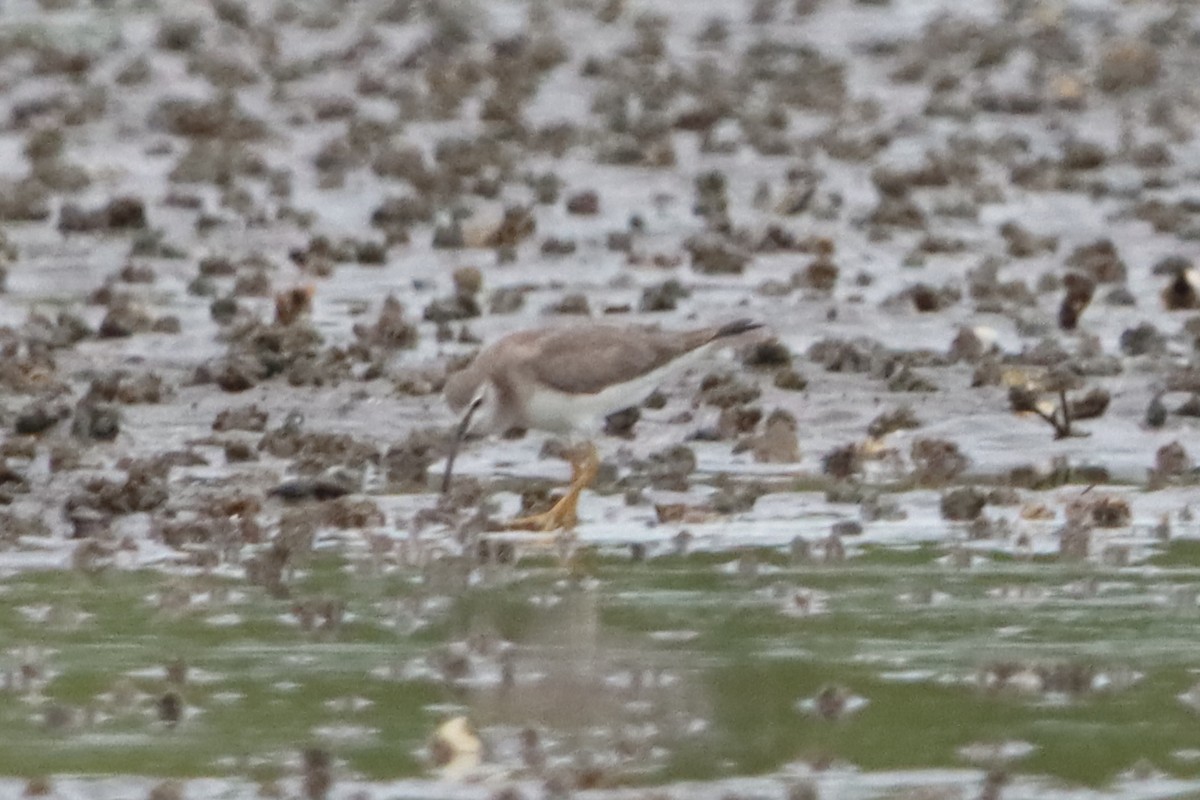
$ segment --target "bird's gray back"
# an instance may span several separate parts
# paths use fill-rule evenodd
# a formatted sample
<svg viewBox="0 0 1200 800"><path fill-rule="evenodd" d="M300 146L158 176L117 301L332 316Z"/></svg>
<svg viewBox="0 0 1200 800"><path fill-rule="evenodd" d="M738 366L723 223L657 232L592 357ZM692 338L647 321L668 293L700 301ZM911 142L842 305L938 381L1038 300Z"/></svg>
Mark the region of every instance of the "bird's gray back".
<svg viewBox="0 0 1200 800"><path fill-rule="evenodd" d="M588 394L597 392L611 385L634 380L663 367L673 360L707 343L712 337L712 329L674 332L665 332L641 327L592 324L547 330L531 344L537 353L522 364L539 383L566 394Z"/></svg>
<svg viewBox="0 0 1200 800"><path fill-rule="evenodd" d="M504 399L514 404L508 407L515 410L537 384L568 395L596 393L611 385L637 379L664 367L675 359L712 341L720 329L711 327L686 331L661 331L641 326L586 323L566 326L513 332L481 350L469 366L448 377L444 390L448 405L457 412L465 408L485 381L490 381Z"/></svg>

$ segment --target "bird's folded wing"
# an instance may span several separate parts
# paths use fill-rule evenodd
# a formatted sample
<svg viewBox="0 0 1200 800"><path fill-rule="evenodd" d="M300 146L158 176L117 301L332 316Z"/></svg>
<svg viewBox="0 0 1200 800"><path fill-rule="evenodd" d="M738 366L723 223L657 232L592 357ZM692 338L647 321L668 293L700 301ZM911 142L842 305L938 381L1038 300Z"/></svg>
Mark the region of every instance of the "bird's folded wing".
<svg viewBox="0 0 1200 800"><path fill-rule="evenodd" d="M564 328L540 339L539 355L530 362L529 366L537 380L554 389L569 394L595 393L611 385L636 379L664 366L674 359L709 342L712 331L696 331L681 335L663 333L632 327L583 326L578 328Z"/></svg>

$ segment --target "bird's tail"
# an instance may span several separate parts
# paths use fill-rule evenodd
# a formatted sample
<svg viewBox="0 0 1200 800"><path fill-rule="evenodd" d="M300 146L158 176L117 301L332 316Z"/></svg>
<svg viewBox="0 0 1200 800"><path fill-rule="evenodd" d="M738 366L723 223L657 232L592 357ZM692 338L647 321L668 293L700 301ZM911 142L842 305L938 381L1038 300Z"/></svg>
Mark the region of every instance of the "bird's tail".
<svg viewBox="0 0 1200 800"><path fill-rule="evenodd" d="M764 327L763 323L744 318L723 325L716 330L712 337L714 340L721 338L739 335L743 333Z"/></svg>

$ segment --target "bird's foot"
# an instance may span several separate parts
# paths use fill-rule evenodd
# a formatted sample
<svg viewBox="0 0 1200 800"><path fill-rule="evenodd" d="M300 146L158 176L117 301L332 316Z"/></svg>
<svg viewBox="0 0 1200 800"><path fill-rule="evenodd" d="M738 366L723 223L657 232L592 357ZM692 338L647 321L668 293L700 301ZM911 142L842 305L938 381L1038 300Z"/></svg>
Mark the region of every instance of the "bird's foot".
<svg viewBox="0 0 1200 800"><path fill-rule="evenodd" d="M550 509L544 512L517 518L509 522L506 526L509 530L524 530L545 533L550 533L560 530L572 530L577 523L577 507L579 491L569 490L567 494L556 502Z"/></svg>
<svg viewBox="0 0 1200 800"><path fill-rule="evenodd" d="M595 481L599 465L599 461L595 446L587 442L571 457L572 481L565 495L554 504L548 511L514 519L506 527L511 530L526 530L544 533L549 533L559 530L572 530L577 524L577 506L581 492Z"/></svg>

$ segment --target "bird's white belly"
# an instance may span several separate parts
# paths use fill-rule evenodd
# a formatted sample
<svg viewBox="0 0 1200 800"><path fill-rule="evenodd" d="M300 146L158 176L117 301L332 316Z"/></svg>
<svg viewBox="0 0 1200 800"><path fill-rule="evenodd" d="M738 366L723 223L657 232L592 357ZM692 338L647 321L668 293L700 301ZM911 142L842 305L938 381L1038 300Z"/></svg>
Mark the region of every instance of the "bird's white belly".
<svg viewBox="0 0 1200 800"><path fill-rule="evenodd" d="M558 433L564 433L580 429L597 428L604 417L616 411L640 404L649 394L671 376L679 373L696 361L706 348L700 348L676 359L657 369L628 382L611 385L594 394L570 394L540 386L530 395L526 404L526 413L531 427Z"/></svg>

